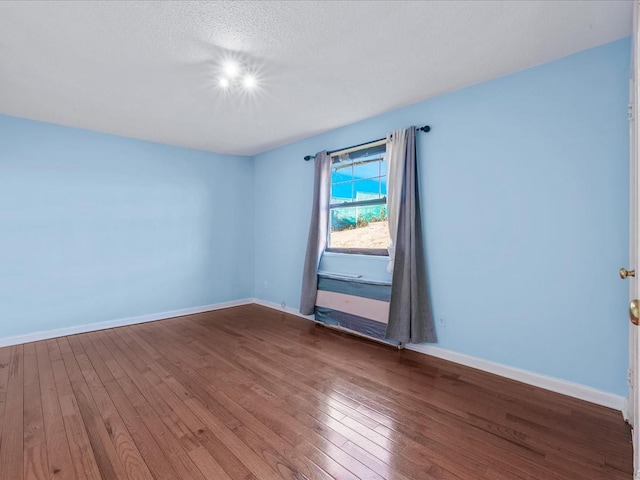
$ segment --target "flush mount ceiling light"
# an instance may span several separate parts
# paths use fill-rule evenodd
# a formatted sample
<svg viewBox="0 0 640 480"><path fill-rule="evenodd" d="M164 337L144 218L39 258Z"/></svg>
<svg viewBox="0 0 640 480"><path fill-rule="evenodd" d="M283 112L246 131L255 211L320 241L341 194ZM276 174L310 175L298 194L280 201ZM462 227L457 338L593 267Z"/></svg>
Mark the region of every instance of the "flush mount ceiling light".
<svg viewBox="0 0 640 480"><path fill-rule="evenodd" d="M230 79L236 78L240 72L240 65L237 63L233 61L227 61L223 66L223 73Z"/></svg>
<svg viewBox="0 0 640 480"><path fill-rule="evenodd" d="M220 87L226 90L233 88L242 87L247 90L255 89L257 82L257 77L244 65L232 60L227 60L222 64L220 77L218 82Z"/></svg>
<svg viewBox="0 0 640 480"><path fill-rule="evenodd" d="M256 84L256 80L254 76L250 74L246 74L243 78L243 84L245 88L253 88Z"/></svg>

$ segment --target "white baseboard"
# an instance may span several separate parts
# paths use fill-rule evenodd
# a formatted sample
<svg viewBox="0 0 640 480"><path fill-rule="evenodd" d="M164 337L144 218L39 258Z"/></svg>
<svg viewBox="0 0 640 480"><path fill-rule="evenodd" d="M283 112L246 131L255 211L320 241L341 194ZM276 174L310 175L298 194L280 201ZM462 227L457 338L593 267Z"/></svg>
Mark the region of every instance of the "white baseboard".
<svg viewBox="0 0 640 480"><path fill-rule="evenodd" d="M293 315L303 318L307 320L315 321L315 315L303 315L298 309L294 308L288 306L282 307L282 305L274 302L271 302L256 298L252 298L251 301L256 304L270 308L276 310L282 311L287 313Z"/></svg>
<svg viewBox="0 0 640 480"><path fill-rule="evenodd" d="M629 407L629 405L628 398L624 398L624 403L622 408L621 411L623 418L626 422L630 424Z"/></svg>
<svg viewBox="0 0 640 480"><path fill-rule="evenodd" d="M467 366L541 388L589 402L618 410L624 413L626 402L626 397L595 389L591 387L513 367L434 346L421 344L407 344L405 348Z"/></svg>
<svg viewBox="0 0 640 480"><path fill-rule="evenodd" d="M434 346L421 344L405 344L406 349L429 355L507 378L599 405L621 411L624 417L626 413L627 398L622 396L606 392L587 386L513 367ZM254 298L254 303L295 315L310 320L314 320L314 316L304 316L298 310L288 307L283 308L279 304Z"/></svg>
<svg viewBox="0 0 640 480"><path fill-rule="evenodd" d="M3 347L71 335L135 324L144 323L200 313L254 303L253 298L245 299L176 310L165 312L132 317L76 326L62 328L53 330L43 331L22 335L0 338L0 347Z"/></svg>

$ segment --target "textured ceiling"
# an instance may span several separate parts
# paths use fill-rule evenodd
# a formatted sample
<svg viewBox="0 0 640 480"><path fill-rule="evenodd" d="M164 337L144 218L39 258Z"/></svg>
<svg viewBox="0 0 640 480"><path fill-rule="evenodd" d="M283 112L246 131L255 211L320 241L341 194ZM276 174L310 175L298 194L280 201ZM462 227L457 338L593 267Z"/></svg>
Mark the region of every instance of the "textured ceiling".
<svg viewBox="0 0 640 480"><path fill-rule="evenodd" d="M355 1L351 2L293 1L178 2L140 1L114 2L4 1L0 3L0 113L85 128L97 131L219 152L250 155L479 82L539 64L630 35L632 1ZM253 95L222 91L217 85L219 63L230 56L257 70L261 86Z"/></svg>

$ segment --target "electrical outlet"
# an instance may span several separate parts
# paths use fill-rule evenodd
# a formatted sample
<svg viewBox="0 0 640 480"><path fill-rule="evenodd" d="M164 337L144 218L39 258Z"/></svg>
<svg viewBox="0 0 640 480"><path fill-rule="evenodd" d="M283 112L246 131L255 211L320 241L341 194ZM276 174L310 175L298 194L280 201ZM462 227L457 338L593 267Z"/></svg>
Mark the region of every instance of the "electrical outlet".
<svg viewBox="0 0 640 480"><path fill-rule="evenodd" d="M266 291L268 289L269 285L268 281L266 280L264 280L263 287Z"/></svg>
<svg viewBox="0 0 640 480"><path fill-rule="evenodd" d="M633 378L632 372L633 373L631 369L628 369L627 372L627 384L628 386L632 386Z"/></svg>
<svg viewBox="0 0 640 480"><path fill-rule="evenodd" d="M447 322L445 317L441 316L439 318L438 316L438 321L437 323L439 327L443 327L444 329L447 325Z"/></svg>
<svg viewBox="0 0 640 480"><path fill-rule="evenodd" d="M282 309L286 309L286 305L287 306L285 301L282 301L281 304Z"/></svg>

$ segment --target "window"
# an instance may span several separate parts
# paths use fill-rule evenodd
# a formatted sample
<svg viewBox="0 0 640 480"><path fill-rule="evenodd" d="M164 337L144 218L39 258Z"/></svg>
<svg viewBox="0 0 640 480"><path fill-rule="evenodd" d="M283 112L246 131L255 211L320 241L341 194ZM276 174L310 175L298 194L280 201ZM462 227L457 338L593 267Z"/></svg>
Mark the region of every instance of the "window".
<svg viewBox="0 0 640 480"><path fill-rule="evenodd" d="M329 241L327 251L331 252L388 255L389 236L387 218L387 181L386 177L387 165L385 160L386 142L384 140L362 146L355 150L332 157Z"/></svg>

